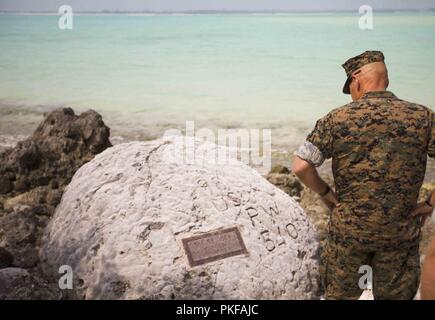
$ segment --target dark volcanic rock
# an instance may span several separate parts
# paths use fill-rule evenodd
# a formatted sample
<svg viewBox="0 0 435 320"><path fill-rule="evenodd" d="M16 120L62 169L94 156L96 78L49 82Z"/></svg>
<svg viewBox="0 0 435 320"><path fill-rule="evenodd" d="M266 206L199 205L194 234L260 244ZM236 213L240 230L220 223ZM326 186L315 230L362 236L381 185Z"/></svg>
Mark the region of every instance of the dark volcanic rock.
<svg viewBox="0 0 435 320"><path fill-rule="evenodd" d="M94 111L87 111L78 116L69 108L56 110L49 114L29 139L18 143L15 148L0 154L0 193L21 193L39 186L48 186L51 181L56 181L57 186L64 186L68 184L72 176L78 168L111 145L109 140L110 130L104 123L100 115Z"/></svg>
<svg viewBox="0 0 435 320"><path fill-rule="evenodd" d="M15 148L7 150L0 154L0 245L14 256L13 266L23 268L35 268L39 262L39 244L40 236L61 198L64 189L69 183L76 170L89 161L97 154L111 146L109 139L110 129L104 124L101 115L91 110L75 116L73 109L65 108L52 111L39 126L31 137L18 143ZM23 283L30 283L34 281L34 277L27 277ZM0 251L0 265L2 260Z"/></svg>
<svg viewBox="0 0 435 320"><path fill-rule="evenodd" d="M288 168L282 165L275 165L271 170L269 174L290 174L291 172Z"/></svg>
<svg viewBox="0 0 435 320"><path fill-rule="evenodd" d="M273 167L271 171L266 177L267 180L274 185L282 190L290 196L299 198L303 189L304 189L302 185L299 181L294 174L292 174L290 170L284 166L278 165Z"/></svg>
<svg viewBox="0 0 435 320"><path fill-rule="evenodd" d="M62 298L62 293L55 282L49 282L42 278L36 274L33 274L24 269L18 268L6 268L0 270L0 300L37 300L41 299L44 300L48 299L53 300Z"/></svg>
<svg viewBox="0 0 435 320"><path fill-rule="evenodd" d="M6 268L11 266L13 262L14 258L12 254L4 248L0 247L0 269Z"/></svg>
<svg viewBox="0 0 435 320"><path fill-rule="evenodd" d="M8 192L12 191L13 187L13 185L8 176L4 175L5 176L0 176L0 194L8 193Z"/></svg>
<svg viewBox="0 0 435 320"><path fill-rule="evenodd" d="M25 268L35 267L39 261L39 237L48 220L47 217L42 216L38 216L36 207L32 209L28 207L25 207L16 212L9 213L0 219L0 238L2 241L2 245L12 252L15 258L14 265Z"/></svg>

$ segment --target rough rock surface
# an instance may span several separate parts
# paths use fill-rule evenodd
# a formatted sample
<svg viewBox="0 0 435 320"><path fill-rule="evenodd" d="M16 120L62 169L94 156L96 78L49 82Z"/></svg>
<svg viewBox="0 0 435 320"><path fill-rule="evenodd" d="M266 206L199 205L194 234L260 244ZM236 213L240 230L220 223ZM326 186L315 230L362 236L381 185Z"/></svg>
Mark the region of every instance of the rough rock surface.
<svg viewBox="0 0 435 320"><path fill-rule="evenodd" d="M213 144L195 142L196 157L194 162L183 158L184 137L172 137L145 143L137 142L117 145L103 152L79 169L66 189L61 202L46 230L41 251L46 272L55 272L62 265L71 265L81 298L137 299L316 299L318 292L318 244L314 228L296 201L269 183L252 169L235 160L229 160L224 164L214 162L216 151L223 149ZM238 225L249 254L231 257L190 268L180 239Z"/></svg>
<svg viewBox="0 0 435 320"><path fill-rule="evenodd" d="M6 268L11 266L13 262L14 258L12 254L4 248L0 247L0 269Z"/></svg>
<svg viewBox="0 0 435 320"><path fill-rule="evenodd" d="M271 183L279 188L292 197L296 197L298 200L301 196L301 193L304 188L295 175L291 173L291 171L286 167L281 165L277 165L272 168L270 173L265 178Z"/></svg>
<svg viewBox="0 0 435 320"><path fill-rule="evenodd" d="M77 169L92 158L98 153L111 146L109 139L110 130L104 123L100 115L94 111L88 111L76 116L71 108L65 108L56 110L47 115L45 119L38 127L32 136L0 154L0 245L12 253L15 258L13 266L25 268L35 267L39 261L38 252L40 236L49 219L60 200L64 189Z"/></svg>
<svg viewBox="0 0 435 320"><path fill-rule="evenodd" d="M29 273L27 270L19 268L5 268L0 270L0 300L35 300L40 299L44 300L48 299L53 300L62 298L62 292L56 287L57 283L50 283L37 275Z"/></svg>
<svg viewBox="0 0 435 320"><path fill-rule="evenodd" d="M286 166L280 165L278 164L273 166L270 172L270 174L290 174L291 172Z"/></svg>
<svg viewBox="0 0 435 320"><path fill-rule="evenodd" d="M285 192L299 202L305 213L309 217L317 232L318 238L322 248L322 246L327 237L329 217L330 215L329 209L323 204L319 196L308 188L304 187L297 177L284 165L279 164L274 166L266 177L268 181ZM322 179L326 181L330 186L334 186L334 182L331 174L325 173L321 173Z"/></svg>

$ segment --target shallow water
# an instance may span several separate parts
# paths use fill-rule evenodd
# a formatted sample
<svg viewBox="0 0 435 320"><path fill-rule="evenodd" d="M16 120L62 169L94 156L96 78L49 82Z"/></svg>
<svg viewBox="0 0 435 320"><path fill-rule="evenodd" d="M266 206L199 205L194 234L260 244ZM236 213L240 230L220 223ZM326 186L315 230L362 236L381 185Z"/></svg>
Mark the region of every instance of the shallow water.
<svg viewBox="0 0 435 320"><path fill-rule="evenodd" d="M435 13L375 13L374 30L364 32L358 28L358 13L325 14L153 15L75 15L74 29L62 31L57 26L58 16L16 15L0 15L0 134L29 134L42 118L42 113L58 106L71 106L77 111L92 108L102 113L114 136L143 140L158 137L169 128L184 129L186 120L195 120L196 128L271 128L273 150L286 157L303 139L317 119L332 109L350 101L349 97L340 93L345 77L341 64L348 58L368 49L383 50L387 58L391 80L391 90L402 98L431 106L435 106L435 58Z"/></svg>

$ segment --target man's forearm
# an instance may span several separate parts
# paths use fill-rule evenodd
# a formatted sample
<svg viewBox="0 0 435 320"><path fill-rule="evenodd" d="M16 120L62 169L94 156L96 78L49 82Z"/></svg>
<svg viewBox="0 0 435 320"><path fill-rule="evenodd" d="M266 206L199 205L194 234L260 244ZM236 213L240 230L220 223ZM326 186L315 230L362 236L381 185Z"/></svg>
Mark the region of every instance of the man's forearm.
<svg viewBox="0 0 435 320"><path fill-rule="evenodd" d="M300 159L301 158L296 157L293 164L293 171L297 177L301 180L304 185L316 193L319 194L323 193L324 191L328 189L328 185L319 175L315 167L304 160Z"/></svg>

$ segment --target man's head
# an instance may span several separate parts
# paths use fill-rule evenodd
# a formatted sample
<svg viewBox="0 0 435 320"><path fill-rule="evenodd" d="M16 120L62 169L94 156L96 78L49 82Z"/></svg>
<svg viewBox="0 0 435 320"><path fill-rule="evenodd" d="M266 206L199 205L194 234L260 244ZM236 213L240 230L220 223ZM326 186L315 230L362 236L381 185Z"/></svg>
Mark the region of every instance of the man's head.
<svg viewBox="0 0 435 320"><path fill-rule="evenodd" d="M343 93L351 94L353 100L357 100L362 97L366 93L372 91L385 91L389 84L388 73L384 60L384 55L379 51L367 51L362 54L348 60L343 66L348 77L343 89Z"/></svg>

